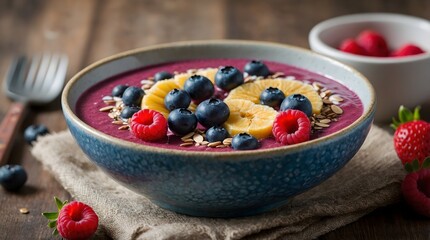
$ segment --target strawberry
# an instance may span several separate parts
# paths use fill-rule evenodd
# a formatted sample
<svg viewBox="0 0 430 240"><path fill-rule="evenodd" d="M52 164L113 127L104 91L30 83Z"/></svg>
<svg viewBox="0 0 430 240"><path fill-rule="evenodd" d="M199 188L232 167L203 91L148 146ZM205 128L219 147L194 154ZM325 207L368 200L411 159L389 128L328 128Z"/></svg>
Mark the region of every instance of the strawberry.
<svg viewBox="0 0 430 240"><path fill-rule="evenodd" d="M386 57L390 54L389 53L388 47L386 41L383 36L376 32L371 30L365 30L360 33L357 38L357 42L366 52L369 56L380 57Z"/></svg>
<svg viewBox="0 0 430 240"><path fill-rule="evenodd" d="M430 124L420 119L419 111L420 109L419 107L415 108L413 113L409 110L402 106L401 106L399 110L399 120L393 119L393 123L391 126L396 130L394 134L394 144L396 152L398 156L404 165L413 161L417 159L419 164L423 164L422 163L426 157L430 156Z"/></svg>
<svg viewBox="0 0 430 240"><path fill-rule="evenodd" d="M353 39L344 39L346 40L342 41L339 47L339 50L349 53L359 55L368 55L364 49Z"/></svg>
<svg viewBox="0 0 430 240"><path fill-rule="evenodd" d="M400 57L414 55L425 53L421 48L413 44L407 44L394 51L391 55L391 56L396 57Z"/></svg>
<svg viewBox="0 0 430 240"><path fill-rule="evenodd" d="M290 145L308 141L310 137L311 125L310 121L306 114L300 110L286 109L288 110L279 113L276 117L273 124L272 132L278 142L282 143L284 145Z"/></svg>
<svg viewBox="0 0 430 240"><path fill-rule="evenodd" d="M154 110L144 109L137 112L132 116L130 124L130 128L133 134L137 137L145 141L155 141L161 139L167 135L168 124L166 118L160 113Z"/></svg>
<svg viewBox="0 0 430 240"><path fill-rule="evenodd" d="M59 233L63 238L71 240L89 239L96 231L98 226L98 216L91 207L81 202L73 201L69 203L66 201L62 201L55 197L54 198L59 212L54 212L42 213L49 221L48 226L51 228L55 228L53 234L56 235Z"/></svg>

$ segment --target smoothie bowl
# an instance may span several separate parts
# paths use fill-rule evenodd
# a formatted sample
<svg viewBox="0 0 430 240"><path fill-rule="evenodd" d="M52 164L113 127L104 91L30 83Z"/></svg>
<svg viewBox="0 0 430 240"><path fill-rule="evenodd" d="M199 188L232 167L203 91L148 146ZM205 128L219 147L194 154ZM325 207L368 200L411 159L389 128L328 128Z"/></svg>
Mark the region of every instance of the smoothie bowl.
<svg viewBox="0 0 430 240"><path fill-rule="evenodd" d="M352 158L364 142L372 123L375 107L373 88L363 76L354 70L338 62L303 49L279 44L244 41L204 41L166 44L129 51L96 62L75 75L65 88L62 97L62 107L69 129L81 148L92 161L116 181L130 189L145 196L160 207L192 216L219 217L234 217L252 215L268 211L286 204L288 199L317 185L331 176ZM175 98L184 94L189 96Z"/></svg>

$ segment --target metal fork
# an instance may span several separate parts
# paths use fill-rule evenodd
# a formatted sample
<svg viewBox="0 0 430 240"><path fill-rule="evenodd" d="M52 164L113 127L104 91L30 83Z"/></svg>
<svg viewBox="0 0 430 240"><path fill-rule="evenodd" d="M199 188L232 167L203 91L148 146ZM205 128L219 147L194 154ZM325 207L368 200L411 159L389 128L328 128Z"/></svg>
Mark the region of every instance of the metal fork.
<svg viewBox="0 0 430 240"><path fill-rule="evenodd" d="M28 106L31 104L37 104L39 105L48 103L55 99L60 93L63 87L67 70L68 62L67 56L62 54L55 54L45 53L40 55L36 55L30 59L24 57L20 57L14 60L10 67L4 83L4 90L7 96L13 101L10 106L0 126L0 166L6 163L13 137L22 121Z"/></svg>

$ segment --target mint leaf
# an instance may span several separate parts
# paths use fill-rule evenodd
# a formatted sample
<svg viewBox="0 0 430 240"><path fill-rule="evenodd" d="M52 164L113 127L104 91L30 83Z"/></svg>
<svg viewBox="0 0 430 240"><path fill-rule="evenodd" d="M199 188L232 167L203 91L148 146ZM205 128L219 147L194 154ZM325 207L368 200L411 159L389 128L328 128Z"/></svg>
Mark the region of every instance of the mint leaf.
<svg viewBox="0 0 430 240"><path fill-rule="evenodd" d="M426 158L425 159L422 164L422 168L425 169L426 168L430 168L430 156Z"/></svg>
<svg viewBox="0 0 430 240"><path fill-rule="evenodd" d="M47 213L43 213L41 214L49 220L56 220L58 217L58 212L45 212Z"/></svg>
<svg viewBox="0 0 430 240"><path fill-rule="evenodd" d="M412 164L408 163L407 162L404 166L405 170L409 173L413 172L413 169Z"/></svg>
<svg viewBox="0 0 430 240"><path fill-rule="evenodd" d="M412 168L414 172L419 170L420 169L420 165L418 159L414 159L416 160L412 161Z"/></svg>

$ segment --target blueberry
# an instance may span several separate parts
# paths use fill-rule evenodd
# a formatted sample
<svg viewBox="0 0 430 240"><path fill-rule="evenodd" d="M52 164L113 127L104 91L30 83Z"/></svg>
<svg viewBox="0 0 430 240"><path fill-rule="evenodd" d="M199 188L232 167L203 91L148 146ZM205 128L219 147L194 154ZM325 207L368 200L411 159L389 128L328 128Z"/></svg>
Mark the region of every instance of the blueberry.
<svg viewBox="0 0 430 240"><path fill-rule="evenodd" d="M275 108L279 108L279 107L284 99L285 99L285 95L282 91L277 88L269 87L262 92L259 99L260 99L260 104L266 105Z"/></svg>
<svg viewBox="0 0 430 240"><path fill-rule="evenodd" d="M128 87L127 85L119 85L115 86L112 90L112 96L118 97L122 97L122 96L124 92Z"/></svg>
<svg viewBox="0 0 430 240"><path fill-rule="evenodd" d="M141 101L144 95L145 95L144 91L140 88L139 87L129 86L124 92L122 96L122 100L125 106L139 106L141 105Z"/></svg>
<svg viewBox="0 0 430 240"><path fill-rule="evenodd" d="M207 128L214 126L218 126L224 123L228 118L230 114L230 110L226 103L219 99L213 98L201 102L197 107L196 110L196 116L200 124Z"/></svg>
<svg viewBox="0 0 430 240"><path fill-rule="evenodd" d="M179 108L172 111L171 111L168 117L168 126L169 128L174 134L179 135L184 135L194 131L196 129L197 125L197 119L195 115L190 111L184 108Z"/></svg>
<svg viewBox="0 0 430 240"><path fill-rule="evenodd" d="M198 75L194 75L187 79L184 85L184 90L188 92L192 99L199 102L207 99L211 97L214 93L214 87L211 81L207 78L203 76Z"/></svg>
<svg viewBox="0 0 430 240"><path fill-rule="evenodd" d="M249 150L256 149L259 147L259 143L257 139L251 135L247 133L239 133L233 137L231 145L233 149L238 150Z"/></svg>
<svg viewBox="0 0 430 240"><path fill-rule="evenodd" d="M255 60L252 60L246 64L244 68L244 72L248 73L250 75L257 76L261 76L265 77L269 75L270 73L269 69L268 68L263 62Z"/></svg>
<svg viewBox="0 0 430 240"><path fill-rule="evenodd" d="M125 120L130 118L134 115L133 114L141 110L141 108L140 107L132 106L125 106L122 110L120 114L120 117Z"/></svg>
<svg viewBox="0 0 430 240"><path fill-rule="evenodd" d="M288 96L282 101L282 103L280 109L282 111L284 111L288 109L292 109L299 110L303 112L309 117L312 115L312 105L308 98L307 99L304 95L298 94L293 94Z"/></svg>
<svg viewBox="0 0 430 240"><path fill-rule="evenodd" d="M228 132L225 128L217 126L213 126L206 131L206 137L208 142L213 142L222 141L230 136Z"/></svg>
<svg viewBox="0 0 430 240"><path fill-rule="evenodd" d="M13 191L17 190L23 186L27 180L27 174L23 167L19 165L7 165L0 167L0 183L5 189L9 191Z"/></svg>
<svg viewBox="0 0 430 240"><path fill-rule="evenodd" d="M244 83L244 79L243 75L237 68L230 66L225 66L227 67L223 67L218 70L215 76L215 82L218 87L226 91L229 91L240 85Z"/></svg>
<svg viewBox="0 0 430 240"><path fill-rule="evenodd" d="M35 140L36 141L38 136L42 136L48 134L49 132L49 131L45 125L39 124L37 125L32 125L26 128L24 132L24 138L28 144L32 144Z"/></svg>
<svg viewBox="0 0 430 240"><path fill-rule="evenodd" d="M174 75L166 71L160 71L162 72L157 72L154 76L154 80L155 82L164 80L173 78L174 76Z"/></svg>
<svg viewBox="0 0 430 240"><path fill-rule="evenodd" d="M171 111L178 108L188 108L191 102L191 98L188 92L187 92L183 90L173 89L165 96L164 100L164 104L166 108L170 111Z"/></svg>

